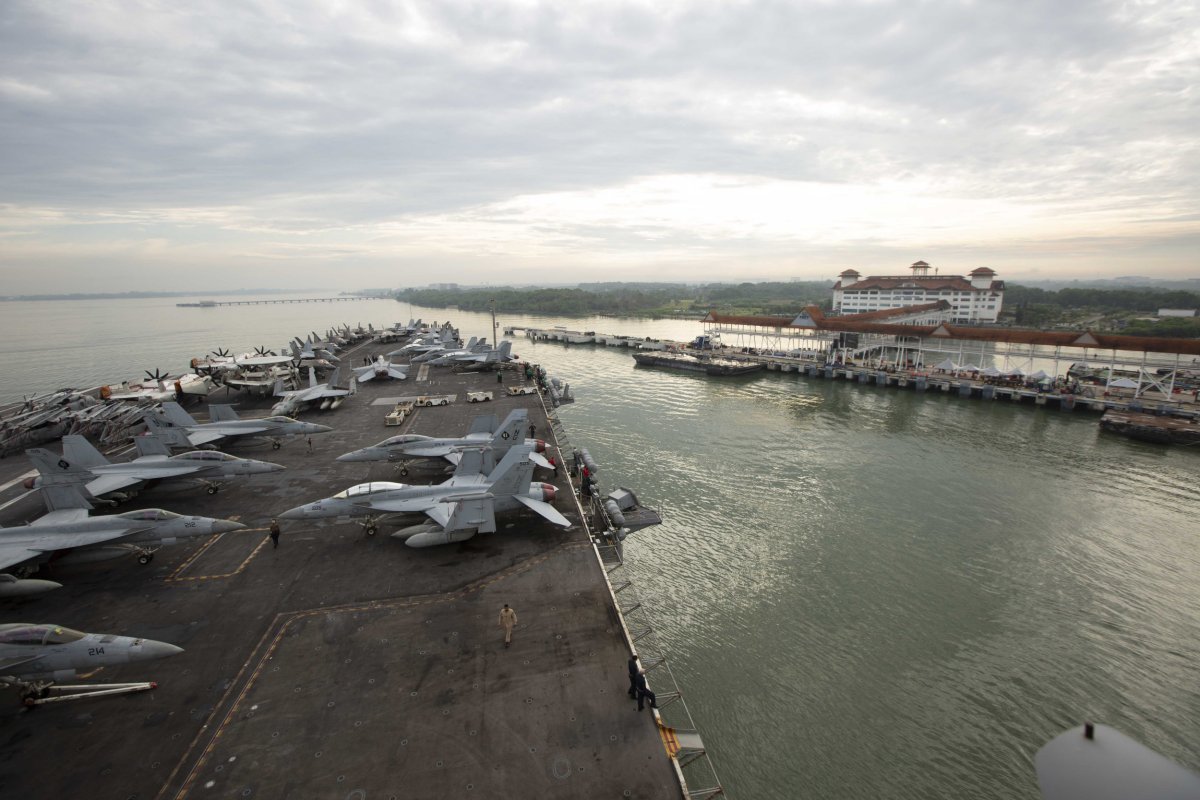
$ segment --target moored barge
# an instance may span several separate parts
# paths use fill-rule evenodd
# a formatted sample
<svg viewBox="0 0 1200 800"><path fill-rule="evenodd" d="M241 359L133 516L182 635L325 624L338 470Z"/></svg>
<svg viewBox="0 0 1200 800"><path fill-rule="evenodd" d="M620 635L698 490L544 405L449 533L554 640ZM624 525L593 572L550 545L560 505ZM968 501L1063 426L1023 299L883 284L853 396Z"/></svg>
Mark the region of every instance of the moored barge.
<svg viewBox="0 0 1200 800"><path fill-rule="evenodd" d="M1160 416L1151 414L1110 410L1104 413L1100 421L1100 426L1104 430L1141 441L1164 444L1200 445L1200 424L1194 419L1186 419L1170 416Z"/></svg>
<svg viewBox="0 0 1200 800"><path fill-rule="evenodd" d="M698 356L676 352L655 351L651 352L639 352L632 355L638 366L645 366L699 372L709 375L720 376L734 376L752 373L764 369L764 363L753 363L718 357Z"/></svg>

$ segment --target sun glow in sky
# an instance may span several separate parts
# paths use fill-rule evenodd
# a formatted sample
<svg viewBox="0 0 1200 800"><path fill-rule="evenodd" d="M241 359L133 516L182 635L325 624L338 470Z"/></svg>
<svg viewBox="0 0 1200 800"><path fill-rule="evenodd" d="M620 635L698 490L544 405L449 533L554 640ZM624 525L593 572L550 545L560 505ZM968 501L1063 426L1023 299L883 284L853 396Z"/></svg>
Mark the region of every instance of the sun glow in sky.
<svg viewBox="0 0 1200 800"><path fill-rule="evenodd" d="M587 280L676 280L830 279L849 266L871 274L898 274L919 258L950 274L990 265L1003 278L1200 277L1200 10L1195 2L713 2L267 2L12 2L0 5L0 261L7 293L314 285L346 289L428 283L563 283Z"/></svg>

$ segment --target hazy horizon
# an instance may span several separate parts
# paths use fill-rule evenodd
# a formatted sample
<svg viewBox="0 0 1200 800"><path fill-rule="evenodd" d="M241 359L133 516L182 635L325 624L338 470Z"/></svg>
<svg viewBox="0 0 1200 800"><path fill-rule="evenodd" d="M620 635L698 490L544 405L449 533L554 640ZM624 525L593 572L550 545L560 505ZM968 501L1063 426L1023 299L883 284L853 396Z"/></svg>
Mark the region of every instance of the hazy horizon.
<svg viewBox="0 0 1200 800"><path fill-rule="evenodd" d="M559 5L528 2L285 3L43 3L15 0L0 7L0 265L8 295L118 291L199 291L246 285L410 286L438 282L499 285L644 280L691 282L835 279L847 267L868 274L902 274L919 258L950 275L987 265L1012 282L1142 276L1179 280L1200 275L1200 94L1200 9L1195 2L1128 3L814 2L600 2Z"/></svg>

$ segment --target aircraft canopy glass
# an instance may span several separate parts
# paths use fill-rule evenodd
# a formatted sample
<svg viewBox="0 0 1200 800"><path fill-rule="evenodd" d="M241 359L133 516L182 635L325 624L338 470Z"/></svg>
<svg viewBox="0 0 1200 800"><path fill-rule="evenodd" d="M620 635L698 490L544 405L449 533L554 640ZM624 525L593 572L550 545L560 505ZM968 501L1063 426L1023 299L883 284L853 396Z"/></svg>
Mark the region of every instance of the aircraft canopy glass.
<svg viewBox="0 0 1200 800"><path fill-rule="evenodd" d="M406 488L405 484L392 482L371 482L352 486L334 496L335 499L346 499L391 489L401 489Z"/></svg>
<svg viewBox="0 0 1200 800"><path fill-rule="evenodd" d="M63 644L83 639L86 634L75 630L58 626L36 625L16 625L0 631L0 644L22 645Z"/></svg>
<svg viewBox="0 0 1200 800"><path fill-rule="evenodd" d="M228 454L215 451L198 450L184 453L177 456L175 460L192 460L210 462L224 462L238 460L237 458Z"/></svg>
<svg viewBox="0 0 1200 800"><path fill-rule="evenodd" d="M392 437L382 442L376 446L383 447L387 447L407 443L421 441L428 441L432 437L414 434L404 434Z"/></svg>
<svg viewBox="0 0 1200 800"><path fill-rule="evenodd" d="M142 510L132 511L117 515L122 519L138 521L163 521L180 518L181 515L160 509L144 509Z"/></svg>

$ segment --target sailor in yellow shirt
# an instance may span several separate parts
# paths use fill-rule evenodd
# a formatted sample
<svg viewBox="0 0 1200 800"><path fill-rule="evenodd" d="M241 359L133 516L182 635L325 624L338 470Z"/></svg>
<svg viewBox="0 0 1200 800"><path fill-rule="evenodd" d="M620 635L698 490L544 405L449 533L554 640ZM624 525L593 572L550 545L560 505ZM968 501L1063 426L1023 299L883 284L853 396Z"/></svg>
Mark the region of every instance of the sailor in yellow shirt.
<svg viewBox="0 0 1200 800"><path fill-rule="evenodd" d="M515 611L505 603L499 614L499 625L504 629L505 635L505 647L509 647L511 643L512 632L518 620Z"/></svg>

